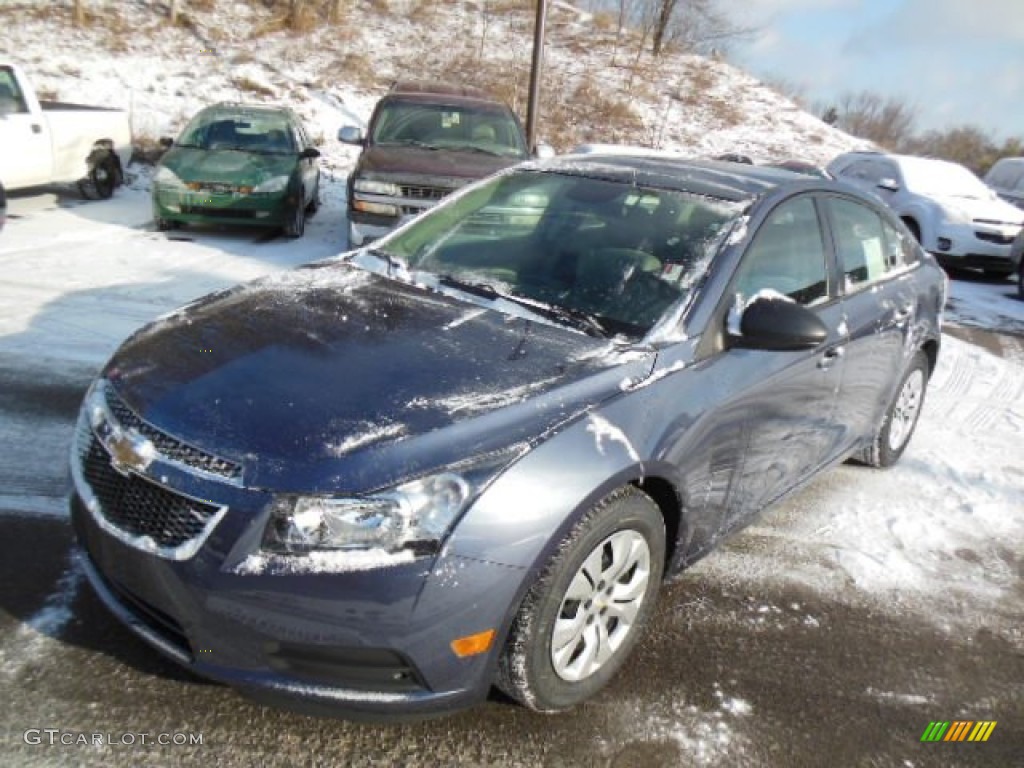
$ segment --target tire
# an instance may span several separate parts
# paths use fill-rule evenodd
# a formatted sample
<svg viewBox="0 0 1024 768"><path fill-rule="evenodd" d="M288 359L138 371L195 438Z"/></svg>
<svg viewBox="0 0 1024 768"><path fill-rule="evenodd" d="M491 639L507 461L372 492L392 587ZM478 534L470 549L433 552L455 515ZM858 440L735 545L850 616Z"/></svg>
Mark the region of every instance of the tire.
<svg viewBox="0 0 1024 768"><path fill-rule="evenodd" d="M897 462L908 444L916 426L924 402L928 379L929 365L927 358L922 351L918 350L900 381L895 398L888 408L880 426L870 445L856 457L863 463L875 467L889 467Z"/></svg>
<svg viewBox="0 0 1024 768"><path fill-rule="evenodd" d="M175 221L157 217L154 221L155 225L157 231L171 231L180 227L180 223Z"/></svg>
<svg viewBox="0 0 1024 768"><path fill-rule="evenodd" d="M310 216L315 215L319 209L321 204L319 197L320 192L319 187L319 179L317 182L312 197L309 203L306 207L306 213Z"/></svg>
<svg viewBox="0 0 1024 768"><path fill-rule="evenodd" d="M118 161L111 151L106 151L103 156L95 162L89 172L89 178L99 199L109 199L120 182L120 170Z"/></svg>
<svg viewBox="0 0 1024 768"><path fill-rule="evenodd" d="M1024 259L1018 269L1017 280L1017 290L1019 300L1024 300Z"/></svg>
<svg viewBox="0 0 1024 768"><path fill-rule="evenodd" d="M1012 274L1012 266L1009 270L1005 269L983 269L983 275L988 279L996 281L1003 281Z"/></svg>
<svg viewBox="0 0 1024 768"><path fill-rule="evenodd" d="M294 239L300 238L304 235L306 207L303 204L303 196L300 192L299 200L289 220L283 228L285 236Z"/></svg>
<svg viewBox="0 0 1024 768"><path fill-rule="evenodd" d="M355 233L355 230L351 223L348 226L348 239L347 250L351 250L362 246L363 244L362 239L357 242L357 237Z"/></svg>
<svg viewBox="0 0 1024 768"><path fill-rule="evenodd" d="M921 234L919 225L913 219L902 219L905 225L919 245L921 242Z"/></svg>
<svg viewBox="0 0 1024 768"><path fill-rule="evenodd" d="M553 712L570 708L599 691L623 665L652 612L662 575L666 547L664 518L652 498L629 485L601 500L571 529L521 604L498 664L497 686L516 701L535 711Z"/></svg>

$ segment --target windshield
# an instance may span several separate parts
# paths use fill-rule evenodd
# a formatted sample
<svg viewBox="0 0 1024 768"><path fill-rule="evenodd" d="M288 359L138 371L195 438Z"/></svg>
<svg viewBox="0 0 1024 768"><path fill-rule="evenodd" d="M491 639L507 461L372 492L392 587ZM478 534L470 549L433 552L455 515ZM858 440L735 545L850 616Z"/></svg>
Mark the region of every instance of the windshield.
<svg viewBox="0 0 1024 768"><path fill-rule="evenodd" d="M906 185L910 190L920 194L953 196L977 199L989 199L993 196L991 190L969 170L962 166L948 162L915 158L908 158L900 163Z"/></svg>
<svg viewBox="0 0 1024 768"><path fill-rule="evenodd" d="M643 336L669 308L687 295L704 272L724 233L739 213L740 206L671 190L639 188L630 184L571 174L521 170L497 176L421 216L400 232L381 243L377 254L414 272L432 273L445 285L538 308L551 319L608 335Z"/></svg>
<svg viewBox="0 0 1024 768"><path fill-rule="evenodd" d="M509 110L471 106L455 106L396 101L383 104L376 117L372 130L371 143L382 145L406 145L445 149L468 149L503 157L525 158L526 150L519 127Z"/></svg>
<svg viewBox="0 0 1024 768"><path fill-rule="evenodd" d="M288 118L284 114L272 112L231 112L218 109L199 112L186 127L176 142L176 146L210 150L234 150L267 154L293 154L297 151Z"/></svg>

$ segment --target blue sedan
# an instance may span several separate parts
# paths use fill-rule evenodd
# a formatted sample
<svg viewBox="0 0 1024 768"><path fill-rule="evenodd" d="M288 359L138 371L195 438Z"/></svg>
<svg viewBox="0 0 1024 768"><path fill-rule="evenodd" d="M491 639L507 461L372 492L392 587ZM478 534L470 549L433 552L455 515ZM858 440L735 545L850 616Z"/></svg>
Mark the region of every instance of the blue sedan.
<svg viewBox="0 0 1024 768"><path fill-rule="evenodd" d="M85 397L72 454L72 514L90 582L112 612L155 648L198 674L228 683L263 701L357 717L415 716L455 710L483 700L494 684L532 710L561 711L593 695L622 667L651 614L661 586L765 509L829 467L851 458L880 468L897 462L911 438L939 351L945 276L900 222L876 200L840 182L724 162L612 155L568 157L516 167L472 185L370 247L201 299L139 331L119 349Z"/></svg>

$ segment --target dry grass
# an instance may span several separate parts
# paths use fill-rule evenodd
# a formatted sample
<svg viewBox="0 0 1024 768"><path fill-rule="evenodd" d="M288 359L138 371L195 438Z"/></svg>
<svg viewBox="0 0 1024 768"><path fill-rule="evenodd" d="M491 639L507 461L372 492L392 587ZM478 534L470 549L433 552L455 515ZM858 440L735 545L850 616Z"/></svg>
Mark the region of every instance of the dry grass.
<svg viewBox="0 0 1024 768"><path fill-rule="evenodd" d="M331 70L333 76L348 83L354 83L366 88L372 88L380 83L381 77L372 60L362 53L350 52L337 58Z"/></svg>
<svg viewBox="0 0 1024 768"><path fill-rule="evenodd" d="M277 97L276 91L245 76L235 76L231 78L232 84L237 88L242 91L256 94L273 99Z"/></svg>

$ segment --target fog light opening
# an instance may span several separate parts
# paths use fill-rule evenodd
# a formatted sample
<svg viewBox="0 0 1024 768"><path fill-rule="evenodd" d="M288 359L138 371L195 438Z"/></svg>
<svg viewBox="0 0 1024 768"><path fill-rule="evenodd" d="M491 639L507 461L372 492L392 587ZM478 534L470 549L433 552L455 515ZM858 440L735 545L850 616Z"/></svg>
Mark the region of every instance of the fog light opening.
<svg viewBox="0 0 1024 768"><path fill-rule="evenodd" d="M949 238L939 237L937 241L937 245L939 250L945 252L949 251L952 247L952 243Z"/></svg>
<svg viewBox="0 0 1024 768"><path fill-rule="evenodd" d="M482 632L456 639L451 642L451 647L456 656L463 658L484 653L490 650L496 635L496 629L489 629Z"/></svg>

